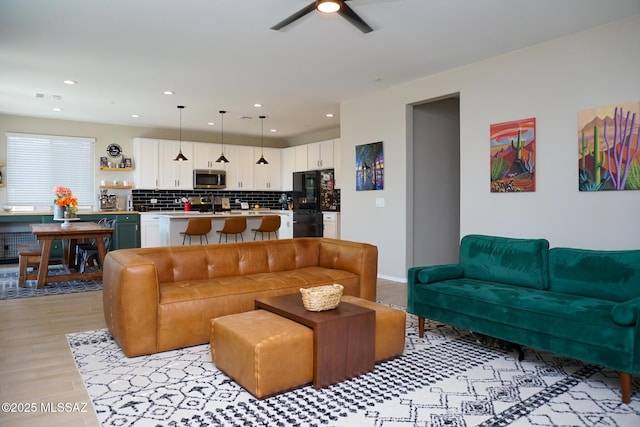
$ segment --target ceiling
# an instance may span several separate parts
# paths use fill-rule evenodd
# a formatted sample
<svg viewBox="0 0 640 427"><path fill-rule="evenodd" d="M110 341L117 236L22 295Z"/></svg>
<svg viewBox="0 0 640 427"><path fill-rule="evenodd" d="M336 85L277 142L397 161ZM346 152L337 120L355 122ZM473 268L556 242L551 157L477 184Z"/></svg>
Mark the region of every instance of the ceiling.
<svg viewBox="0 0 640 427"><path fill-rule="evenodd" d="M224 132L259 136L262 130L258 115L265 115L265 137L277 137L283 141L339 127L341 101L563 36L640 13L640 0L621 0L352 0L348 3L375 31L365 34L338 15L323 15L314 11L278 32L269 28L309 4L311 0L85 0L0 0L0 113L146 127L179 128L178 105L185 105L181 122L184 130L220 132L220 110L226 110ZM63 84L65 78L77 81L76 85ZM163 95L164 90L174 91L175 95Z"/></svg>

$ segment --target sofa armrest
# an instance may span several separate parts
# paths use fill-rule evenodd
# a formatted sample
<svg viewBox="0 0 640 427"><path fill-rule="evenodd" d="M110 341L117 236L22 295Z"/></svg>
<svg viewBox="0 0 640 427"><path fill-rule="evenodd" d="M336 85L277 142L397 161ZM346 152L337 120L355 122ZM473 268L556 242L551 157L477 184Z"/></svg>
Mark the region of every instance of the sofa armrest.
<svg viewBox="0 0 640 427"><path fill-rule="evenodd" d="M351 272L359 276L360 292L359 297L371 301L376 301L377 281L378 253L378 248L371 244L326 238L320 239L320 251L318 265L322 267L337 269Z"/></svg>
<svg viewBox="0 0 640 427"><path fill-rule="evenodd" d="M150 260L136 253L136 249L112 250L106 256L103 269L103 304L105 320L111 334L127 356L132 357L157 352L157 326L159 299L159 288L155 264Z"/></svg>
<svg viewBox="0 0 640 427"><path fill-rule="evenodd" d="M613 321L618 324L622 326L632 326L636 324L638 320L640 313L640 297L637 297L614 305L611 311L611 316Z"/></svg>
<svg viewBox="0 0 640 427"><path fill-rule="evenodd" d="M441 265L413 267L408 269L408 287L407 312L417 315L422 316L415 307L416 293L416 285L427 284L435 282L463 277L463 268L457 264L445 264Z"/></svg>
<svg viewBox="0 0 640 427"><path fill-rule="evenodd" d="M428 284L446 280L455 279L463 277L464 269L458 264L445 264L443 265L439 265L424 267L417 272L417 283Z"/></svg>

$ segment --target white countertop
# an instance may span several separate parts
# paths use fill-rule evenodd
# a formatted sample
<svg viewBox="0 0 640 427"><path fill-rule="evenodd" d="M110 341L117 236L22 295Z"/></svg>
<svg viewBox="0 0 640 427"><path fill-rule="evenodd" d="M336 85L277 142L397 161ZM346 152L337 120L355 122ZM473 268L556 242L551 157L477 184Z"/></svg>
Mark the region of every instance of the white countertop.
<svg viewBox="0 0 640 427"><path fill-rule="evenodd" d="M185 211L176 211L170 212L166 211L152 212L146 212L146 214L153 214L160 217L177 218L207 217L222 217L220 218L243 215L244 216L254 216L277 215L285 215L293 211L283 210L245 210L241 211L209 212Z"/></svg>

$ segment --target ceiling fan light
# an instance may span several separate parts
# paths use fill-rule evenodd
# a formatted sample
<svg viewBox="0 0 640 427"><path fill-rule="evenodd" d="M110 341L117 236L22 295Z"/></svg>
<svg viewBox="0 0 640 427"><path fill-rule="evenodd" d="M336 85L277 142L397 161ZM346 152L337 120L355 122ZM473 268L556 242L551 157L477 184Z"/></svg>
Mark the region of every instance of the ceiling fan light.
<svg viewBox="0 0 640 427"><path fill-rule="evenodd" d="M341 2L336 0L319 0L317 3L316 9L320 12L325 13L334 13L340 10L341 8Z"/></svg>

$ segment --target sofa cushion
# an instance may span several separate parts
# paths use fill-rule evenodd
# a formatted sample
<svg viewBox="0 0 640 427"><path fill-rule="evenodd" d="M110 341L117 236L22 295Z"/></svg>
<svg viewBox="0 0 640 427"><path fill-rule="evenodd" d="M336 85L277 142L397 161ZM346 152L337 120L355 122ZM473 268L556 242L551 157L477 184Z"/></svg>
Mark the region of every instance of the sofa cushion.
<svg viewBox="0 0 640 427"><path fill-rule="evenodd" d="M349 272L319 267L309 267L294 270L269 273L260 273L242 276L222 277L208 279L186 280L174 282L159 283L159 301L161 305L194 300L199 300L231 295L253 294L294 288L297 292L299 287L324 285L338 282L343 285L345 294L357 295L359 279L355 274Z"/></svg>
<svg viewBox="0 0 640 427"><path fill-rule="evenodd" d="M620 303L615 305L612 309L611 314L612 318L617 324L625 326L636 325L637 319L636 308L625 304L626 303Z"/></svg>
<svg viewBox="0 0 640 427"><path fill-rule="evenodd" d="M462 277L465 271L457 264L447 264L445 265L428 266L421 269L418 274L418 279L420 283L425 283L425 284Z"/></svg>
<svg viewBox="0 0 640 427"><path fill-rule="evenodd" d="M458 313L463 317L468 317L490 321L494 330L482 333L500 337L503 327L513 327L561 338L571 342L584 343L590 346L599 346L610 351L632 354L634 350L633 327L619 325L612 320L611 313L615 303L609 301L558 293L473 280L463 278L440 282L428 285L417 285L416 302L424 307L423 315L429 319L428 307L453 313ZM563 354L562 349L556 349L558 353Z"/></svg>
<svg viewBox="0 0 640 427"><path fill-rule="evenodd" d="M549 253L550 275L550 289L557 292L603 299L611 301L621 302L640 296L640 250L625 250L617 251L591 250L567 248L552 248Z"/></svg>
<svg viewBox="0 0 640 427"><path fill-rule="evenodd" d="M460 246L460 256L459 263L464 271L464 277L473 279L496 282L537 289L548 289L548 254L549 244L546 239L519 239L477 235L467 235L462 240Z"/></svg>

